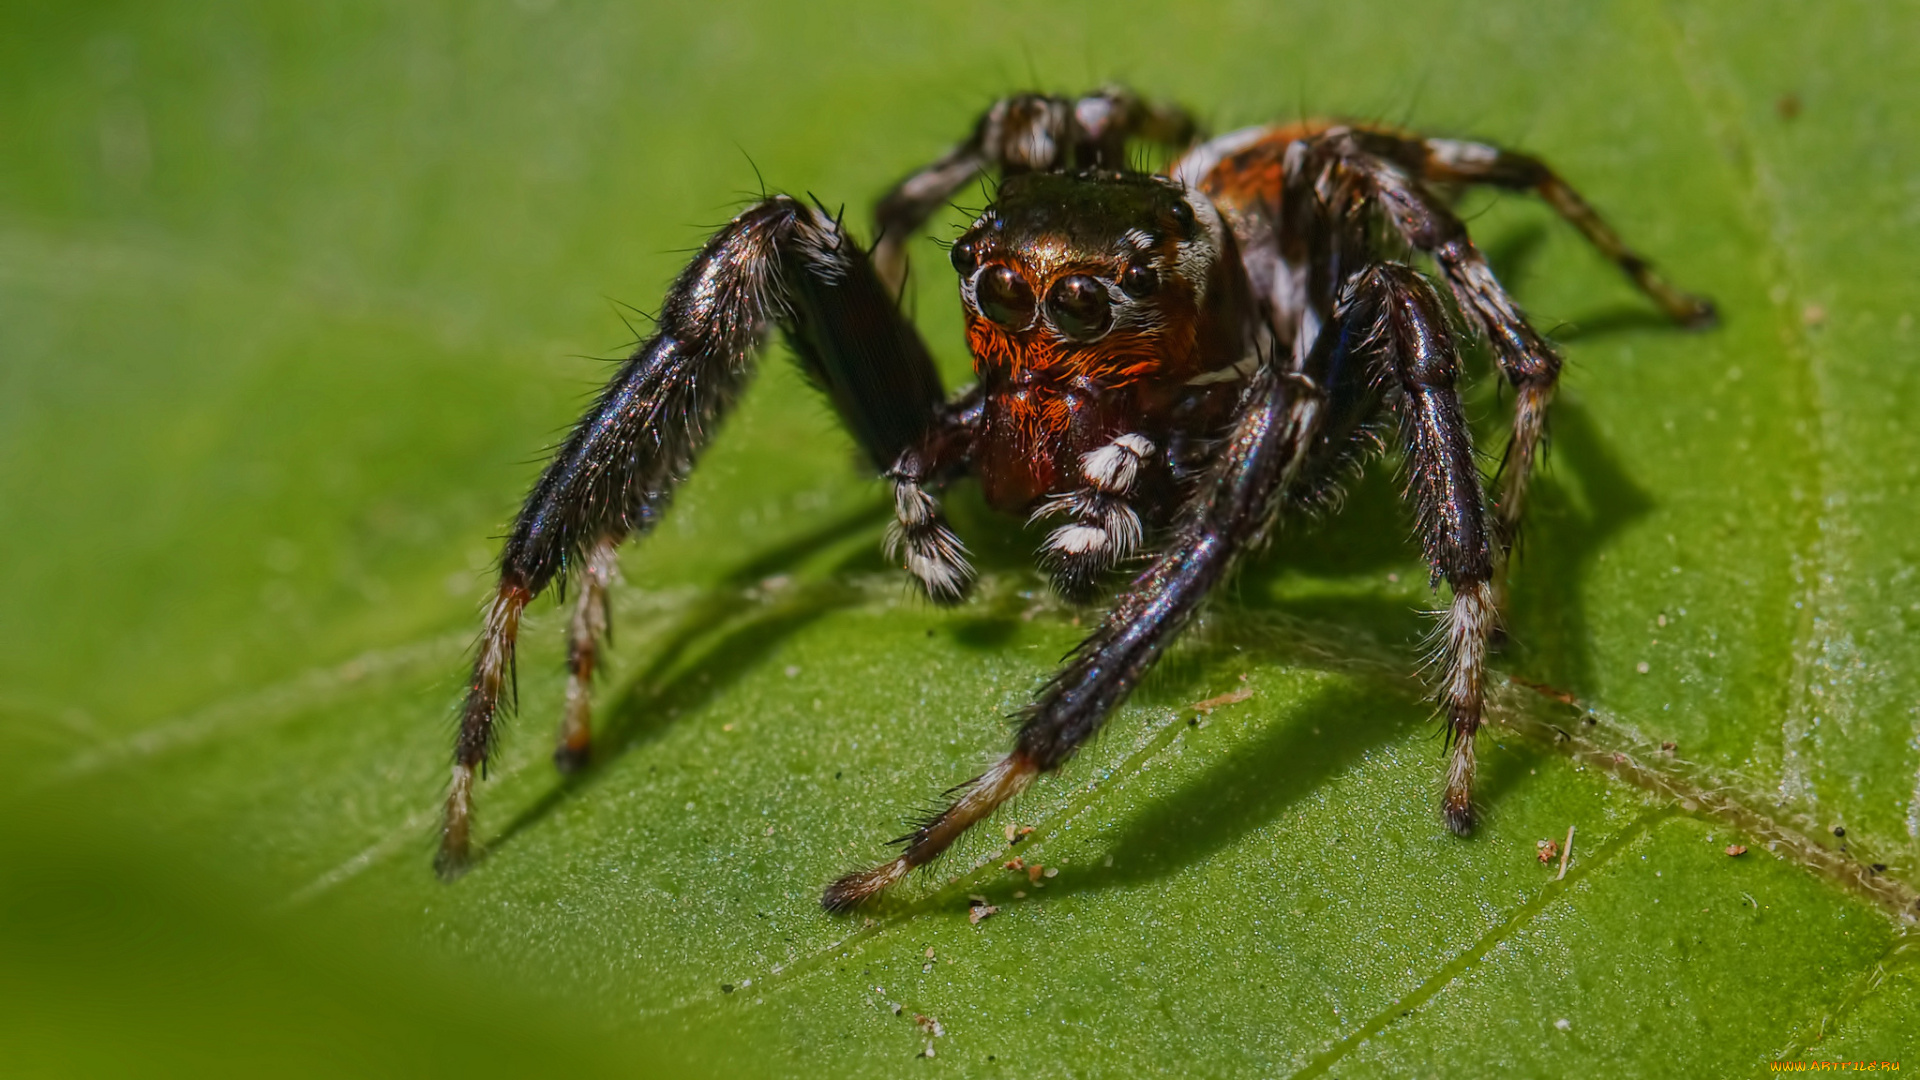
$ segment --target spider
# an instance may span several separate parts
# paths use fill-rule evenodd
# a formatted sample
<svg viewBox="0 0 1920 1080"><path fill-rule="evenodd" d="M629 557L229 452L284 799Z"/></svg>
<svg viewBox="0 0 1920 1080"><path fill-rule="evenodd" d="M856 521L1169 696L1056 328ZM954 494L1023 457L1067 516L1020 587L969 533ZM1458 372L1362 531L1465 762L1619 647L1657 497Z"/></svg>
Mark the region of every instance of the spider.
<svg viewBox="0 0 1920 1080"><path fill-rule="evenodd" d="M1189 113L1112 87L1076 98L1020 93L992 104L963 143L895 186L876 207L877 241L869 254L823 206L779 194L759 200L714 234L667 291L655 331L610 381L535 482L507 537L461 714L437 867L450 877L470 862L473 779L488 759L524 606L550 586L575 584L566 704L555 763L568 772L588 761L591 680L608 623L606 597L619 543L652 527L751 373L753 353L776 324L892 491L895 514L885 545L934 603L959 603L973 578L966 548L947 523L936 493L964 473L976 477L992 507L1055 521L1039 557L1059 593L1085 600L1115 568L1145 561L1097 625L1021 713L1010 753L947 793L945 808L913 826L895 858L832 882L821 899L828 911L851 910L935 858L976 822L1070 759L1134 687L1240 557L1261 545L1278 517L1328 505L1342 480L1395 433L1405 456L1405 490L1434 589L1445 579L1451 599L1438 616L1441 675L1435 688L1447 738L1442 818L1459 835L1474 828L1474 737L1482 722L1486 656L1500 617L1500 583L1519 525L1561 362L1491 272L1445 195L1468 184L1537 193L1673 321L1694 328L1714 321L1712 304L1671 287L1541 160L1495 146L1328 120L1253 127L1203 141ZM977 384L948 400L921 338L899 308L908 239L967 183L992 170L1001 177L990 204L951 246ZM1460 401L1461 342L1483 334L1515 397L1512 433L1489 499ZM1179 155L1158 175L1128 168L1129 144L1157 144ZM1445 290L1406 261L1414 252L1430 259Z"/></svg>

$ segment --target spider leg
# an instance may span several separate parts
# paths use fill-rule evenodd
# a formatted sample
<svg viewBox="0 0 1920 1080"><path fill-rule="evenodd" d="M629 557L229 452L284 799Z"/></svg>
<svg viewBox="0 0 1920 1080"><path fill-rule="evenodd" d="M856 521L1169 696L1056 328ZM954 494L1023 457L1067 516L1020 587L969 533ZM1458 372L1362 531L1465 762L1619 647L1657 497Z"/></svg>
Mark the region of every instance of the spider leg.
<svg viewBox="0 0 1920 1080"><path fill-rule="evenodd" d="M928 489L944 483L966 468L983 421L983 394L976 386L947 407L919 443L903 450L885 476L893 485L896 519L889 527L885 541L888 557L902 560L903 566L920 584L928 598L939 604L955 604L964 597L975 575L964 545L948 526L938 500Z"/></svg>
<svg viewBox="0 0 1920 1080"><path fill-rule="evenodd" d="M586 755L586 691L604 608L602 569L610 571L613 548L630 535L645 532L664 514L674 490L750 376L752 353L776 322L784 328L807 373L820 384L879 470L922 436L944 396L925 347L876 277L865 255L824 210L778 195L748 209L714 235L669 289L655 332L618 371L545 468L516 517L503 551L495 595L488 606L460 719L437 868L451 877L470 860L472 783L488 761L503 700L511 701L518 624L525 605L557 580L584 571L581 608L576 612L568 726L558 758L564 766Z"/></svg>
<svg viewBox="0 0 1920 1080"><path fill-rule="evenodd" d="M1199 130L1194 118L1175 105L1144 101L1124 87L1109 87L1076 99L1032 93L1014 95L998 100L979 117L970 136L943 156L902 180L877 204L873 261L889 291L898 295L906 276L906 245L927 220L982 171L997 168L1006 173L1084 168L1124 168L1128 138L1137 138L1177 148L1191 142Z"/></svg>
<svg viewBox="0 0 1920 1080"><path fill-rule="evenodd" d="M1235 556L1255 546L1265 534L1279 496L1293 484L1318 427L1322 395L1309 380L1263 368L1256 372L1243 396L1233 433L1196 497L1182 513L1176 535L1023 713L1013 752L976 777L949 791L950 805L899 840L905 848L896 858L871 869L846 875L826 888L821 901L828 911L846 911L877 895L912 870L933 860L970 827L1026 788L1038 774L1058 769L1092 736L1194 613L1211 588L1226 575Z"/></svg>
<svg viewBox="0 0 1920 1080"><path fill-rule="evenodd" d="M1646 258L1633 251L1591 205L1570 185L1541 160L1525 154L1479 142L1434 138L1422 139L1398 138L1395 156L1406 162L1424 181L1477 184L1536 193L1676 323L1695 329L1713 325L1718 316L1712 301L1686 293L1665 280Z"/></svg>
<svg viewBox="0 0 1920 1080"><path fill-rule="evenodd" d="M1497 526L1502 563L1514 544L1561 360L1531 326L1489 268L1458 217L1421 180L1480 183L1538 192L1676 322L1693 327L1709 325L1716 319L1712 302L1681 292L1661 278L1646 259L1633 252L1572 188L1537 159L1478 143L1414 138L1371 130L1351 129L1328 132L1328 137L1386 206L1389 218L1411 246L1431 254L1444 273L1460 307L1485 331L1516 396L1513 434L1503 467Z"/></svg>
<svg viewBox="0 0 1920 1080"><path fill-rule="evenodd" d="M568 668L569 674L562 727L553 756L556 768L563 773L579 772L588 762L591 750L591 720L592 686L600 645L609 633L607 590L617 571L617 540L609 536L592 545L581 568L575 605L569 628Z"/></svg>
<svg viewBox="0 0 1920 1080"><path fill-rule="evenodd" d="M1456 388L1459 362L1444 307L1429 281L1407 266L1383 262L1363 274L1354 284L1355 305L1373 315L1372 343L1390 368L1406 457L1407 497L1413 505L1424 554L1436 580L1445 576L1453 595L1449 609L1442 614L1438 645L1445 669L1440 692L1451 753L1443 802L1444 819L1455 833L1465 835L1473 828L1474 737L1482 721L1486 650L1498 617L1491 586L1493 557L1485 519L1484 500L1469 430Z"/></svg>
<svg viewBox="0 0 1920 1080"><path fill-rule="evenodd" d="M1328 136L1346 166L1383 208L1389 221L1411 247L1430 254L1446 279L1461 311L1487 335L1496 359L1516 394L1511 440L1501 466L1501 489L1496 518L1497 557L1502 570L1518 534L1528 488L1544 435L1548 406L1557 385L1561 359L1531 324L1495 276L1462 223L1440 197L1411 176L1394 160L1367 148L1373 133L1333 131Z"/></svg>
<svg viewBox="0 0 1920 1080"><path fill-rule="evenodd" d="M1080 457L1081 489L1048 499L1034 512L1035 519L1058 515L1068 516L1069 522L1053 530L1046 539L1041 556L1057 592L1075 600L1088 598L1100 573L1133 556L1144 537L1141 519L1127 500L1133 493L1141 469L1156 451L1152 442L1138 433L1127 433Z"/></svg>

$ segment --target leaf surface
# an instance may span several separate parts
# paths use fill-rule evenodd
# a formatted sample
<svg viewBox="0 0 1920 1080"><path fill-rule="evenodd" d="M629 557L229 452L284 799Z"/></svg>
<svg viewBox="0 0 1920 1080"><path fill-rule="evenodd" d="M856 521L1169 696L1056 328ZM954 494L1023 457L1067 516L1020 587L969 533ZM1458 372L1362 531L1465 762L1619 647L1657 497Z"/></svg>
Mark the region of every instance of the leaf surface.
<svg viewBox="0 0 1920 1080"><path fill-rule="evenodd" d="M742 2L674 13L529 1L489 7L12 6L0 26L0 552L10 603L0 608L0 775L17 794L6 847L22 881L72 882L75 896L152 895L163 952L116 908L5 885L20 942L119 932L127 951L13 954L63 990L1 1038L41 1047L128 970L202 971L153 1067L223 1047L210 1017L237 1000L334 1002L256 1018L265 1059L331 1025L338 1046L497 1044L463 1072L551 1059L588 1074L670 1055L732 1073L1333 1075L1742 1073L1784 1059L1920 1060L1920 970L1908 941L1920 864L1920 544L1912 527L1920 437L1911 238L1920 222L1920 21L1910 5L1633 1L1588 6L1303 4L809 11ZM889 183L942 150L992 95L1023 84L1073 90L1115 77L1198 107L1215 130L1308 112L1370 117L1520 145L1549 159L1681 283L1717 299L1725 325L1702 335L1670 330L1541 206L1510 197L1466 203L1478 241L1569 362L1514 586L1496 724L1481 740L1486 827L1464 842L1438 824L1439 742L1416 675L1431 597L1386 465L1359 479L1340 515L1290 525L1086 752L863 921L821 914L820 885L879 856L900 822L1003 746L1015 710L1093 617L1049 600L1028 559L1038 537L958 491L953 516L988 571L979 597L953 612L915 602L876 550L886 507L845 437L777 349L660 531L626 553L595 766L565 783L546 764L560 703L563 613L544 601L525 625L518 712L479 802L489 857L452 887L428 872L454 701L500 527L551 445L643 320L690 247L763 184L862 209ZM923 241L911 301L952 382L967 366L942 253ZM1496 454L1504 406L1482 364L1475 419ZM99 1043L100 1067L153 1045L132 1026ZM1567 873L1535 856L1575 830Z"/></svg>

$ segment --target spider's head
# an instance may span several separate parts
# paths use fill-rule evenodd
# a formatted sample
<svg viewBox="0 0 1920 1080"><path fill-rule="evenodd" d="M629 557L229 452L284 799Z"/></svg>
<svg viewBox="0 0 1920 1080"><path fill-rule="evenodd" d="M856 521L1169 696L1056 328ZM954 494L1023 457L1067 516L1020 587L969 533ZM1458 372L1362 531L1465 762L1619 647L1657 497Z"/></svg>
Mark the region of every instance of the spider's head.
<svg viewBox="0 0 1920 1080"><path fill-rule="evenodd" d="M959 273L969 341L979 375L1046 379L1088 377L1106 385L1185 379L1236 361L1240 328L1226 264L1234 255L1232 237L1209 200L1168 179L1131 173L1091 172L1070 175L1035 172L1008 177L991 205L952 246L952 262Z"/></svg>

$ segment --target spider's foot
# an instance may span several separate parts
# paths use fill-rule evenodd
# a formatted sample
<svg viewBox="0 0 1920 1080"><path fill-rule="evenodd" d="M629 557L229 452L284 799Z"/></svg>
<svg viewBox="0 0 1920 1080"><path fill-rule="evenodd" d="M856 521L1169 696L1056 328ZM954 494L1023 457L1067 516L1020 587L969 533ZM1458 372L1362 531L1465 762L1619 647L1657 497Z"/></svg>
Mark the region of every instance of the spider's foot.
<svg viewBox="0 0 1920 1080"><path fill-rule="evenodd" d="M455 849L443 844L435 857L433 865L437 877L444 882L452 882L460 878L471 868L473 860L470 850L465 848Z"/></svg>
<svg viewBox="0 0 1920 1080"><path fill-rule="evenodd" d="M1680 325L1691 331L1709 331L1720 324L1720 309L1704 296L1689 296L1694 305L1680 317Z"/></svg>
<svg viewBox="0 0 1920 1080"><path fill-rule="evenodd" d="M821 903L826 911L837 914L849 912L872 899L903 877L911 868L911 863L903 856L871 869L848 874L830 884L823 893Z"/></svg>
<svg viewBox="0 0 1920 1080"><path fill-rule="evenodd" d="M1470 797L1457 801L1450 792L1443 802L1442 815L1447 826L1452 833L1459 837L1465 838L1471 835L1477 823L1477 814Z"/></svg>
<svg viewBox="0 0 1920 1080"><path fill-rule="evenodd" d="M1472 735L1465 735L1455 742L1448 770L1446 788L1442 804L1442 816L1451 832L1463 838L1471 835L1478 819L1472 796L1475 767L1473 740Z"/></svg>
<svg viewBox="0 0 1920 1080"><path fill-rule="evenodd" d="M472 850L470 841L472 768L457 763L453 768L445 810L445 816L440 846L434 860L435 873L444 881L452 881L461 876L472 864Z"/></svg>
<svg viewBox="0 0 1920 1080"><path fill-rule="evenodd" d="M1703 330L1712 328L1720 324L1717 308L1712 300L1675 290L1669 297L1664 297L1662 305L1667 313L1679 326L1689 330Z"/></svg>
<svg viewBox="0 0 1920 1080"><path fill-rule="evenodd" d="M583 742L577 746L569 742L561 742L555 749L552 756L555 767L560 774L568 776L576 774L585 769L591 760L591 743Z"/></svg>

